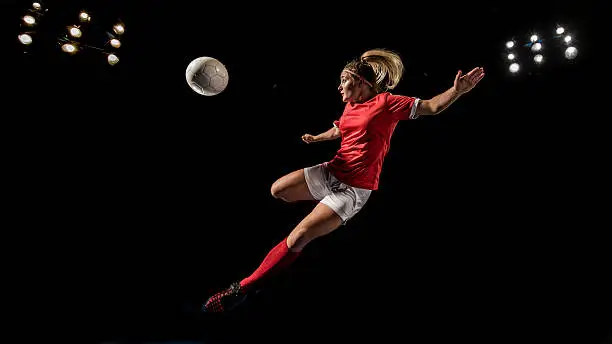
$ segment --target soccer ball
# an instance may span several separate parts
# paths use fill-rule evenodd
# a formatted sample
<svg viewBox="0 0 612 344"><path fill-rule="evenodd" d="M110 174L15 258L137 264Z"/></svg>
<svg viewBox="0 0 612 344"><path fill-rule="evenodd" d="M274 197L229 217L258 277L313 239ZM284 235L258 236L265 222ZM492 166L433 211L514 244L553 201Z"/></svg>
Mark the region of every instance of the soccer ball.
<svg viewBox="0 0 612 344"><path fill-rule="evenodd" d="M210 96L216 95L224 91L228 84L229 76L226 67L218 60L212 57L202 56L204 57L199 57L190 62L186 69L186 79L189 86L196 92L201 95Z"/></svg>

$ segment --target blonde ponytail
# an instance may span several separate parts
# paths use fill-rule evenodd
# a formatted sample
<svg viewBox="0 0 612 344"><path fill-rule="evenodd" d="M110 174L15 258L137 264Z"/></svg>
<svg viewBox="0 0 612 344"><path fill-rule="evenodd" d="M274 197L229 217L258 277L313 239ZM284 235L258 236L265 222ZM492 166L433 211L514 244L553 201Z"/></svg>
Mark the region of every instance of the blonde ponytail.
<svg viewBox="0 0 612 344"><path fill-rule="evenodd" d="M404 65L399 55L392 51L384 49L373 49L367 51L361 55L361 59L369 64L372 68L376 77L374 81L378 87L378 91L385 91L394 89L400 81L404 72Z"/></svg>

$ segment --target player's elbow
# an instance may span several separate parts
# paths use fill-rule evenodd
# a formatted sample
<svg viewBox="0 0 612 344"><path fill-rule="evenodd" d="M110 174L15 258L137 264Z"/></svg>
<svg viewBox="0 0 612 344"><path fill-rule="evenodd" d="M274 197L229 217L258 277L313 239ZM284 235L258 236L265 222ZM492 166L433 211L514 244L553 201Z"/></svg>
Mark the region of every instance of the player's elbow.
<svg viewBox="0 0 612 344"><path fill-rule="evenodd" d="M419 102L417 110L418 115L435 115L441 112L442 108L433 102L434 101L428 100L423 100Z"/></svg>

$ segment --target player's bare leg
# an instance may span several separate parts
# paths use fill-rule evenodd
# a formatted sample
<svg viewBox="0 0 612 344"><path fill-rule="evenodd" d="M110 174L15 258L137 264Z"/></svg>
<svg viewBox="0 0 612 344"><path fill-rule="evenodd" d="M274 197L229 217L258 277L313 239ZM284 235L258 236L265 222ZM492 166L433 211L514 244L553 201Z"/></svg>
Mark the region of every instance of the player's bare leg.
<svg viewBox="0 0 612 344"><path fill-rule="evenodd" d="M294 252L301 252L305 246L313 240L317 238L330 233L339 227L342 223L342 219L328 206L322 203L318 203L311 213L304 218L291 232L287 239L287 245L290 250Z"/></svg>
<svg viewBox="0 0 612 344"><path fill-rule="evenodd" d="M274 182L271 188L271 193L273 197L281 199L287 202L294 202L302 200L315 200L308 188L305 177L304 168L290 173L280 178Z"/></svg>
<svg viewBox="0 0 612 344"><path fill-rule="evenodd" d="M252 290L256 290L266 278L274 275L291 264L296 259L307 244L317 238L330 233L342 224L342 219L333 210L323 203L318 203L311 213L304 218L291 232L288 237L283 239L269 252L260 265L251 275L239 282L233 283L229 288L218 293L209 298L202 308L206 312L221 312L230 310L245 301L248 292Z"/></svg>

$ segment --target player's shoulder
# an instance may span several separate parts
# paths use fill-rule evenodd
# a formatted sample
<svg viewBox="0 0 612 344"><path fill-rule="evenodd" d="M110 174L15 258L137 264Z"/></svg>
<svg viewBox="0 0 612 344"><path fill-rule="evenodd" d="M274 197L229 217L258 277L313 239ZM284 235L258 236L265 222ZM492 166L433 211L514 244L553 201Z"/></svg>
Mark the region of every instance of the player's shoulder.
<svg viewBox="0 0 612 344"><path fill-rule="evenodd" d="M383 95L386 98L413 98L413 97L406 95L401 94L397 94L387 91L379 94L379 95Z"/></svg>
<svg viewBox="0 0 612 344"><path fill-rule="evenodd" d="M381 92L376 95L375 98L377 102L388 102L386 101L390 98L388 97L393 95L389 92L384 91L386 92Z"/></svg>
<svg viewBox="0 0 612 344"><path fill-rule="evenodd" d="M384 92L382 93L378 94L382 96L381 100L383 100L386 102L403 101L412 100L416 99L416 97L408 96L409 95L396 94L389 92Z"/></svg>

